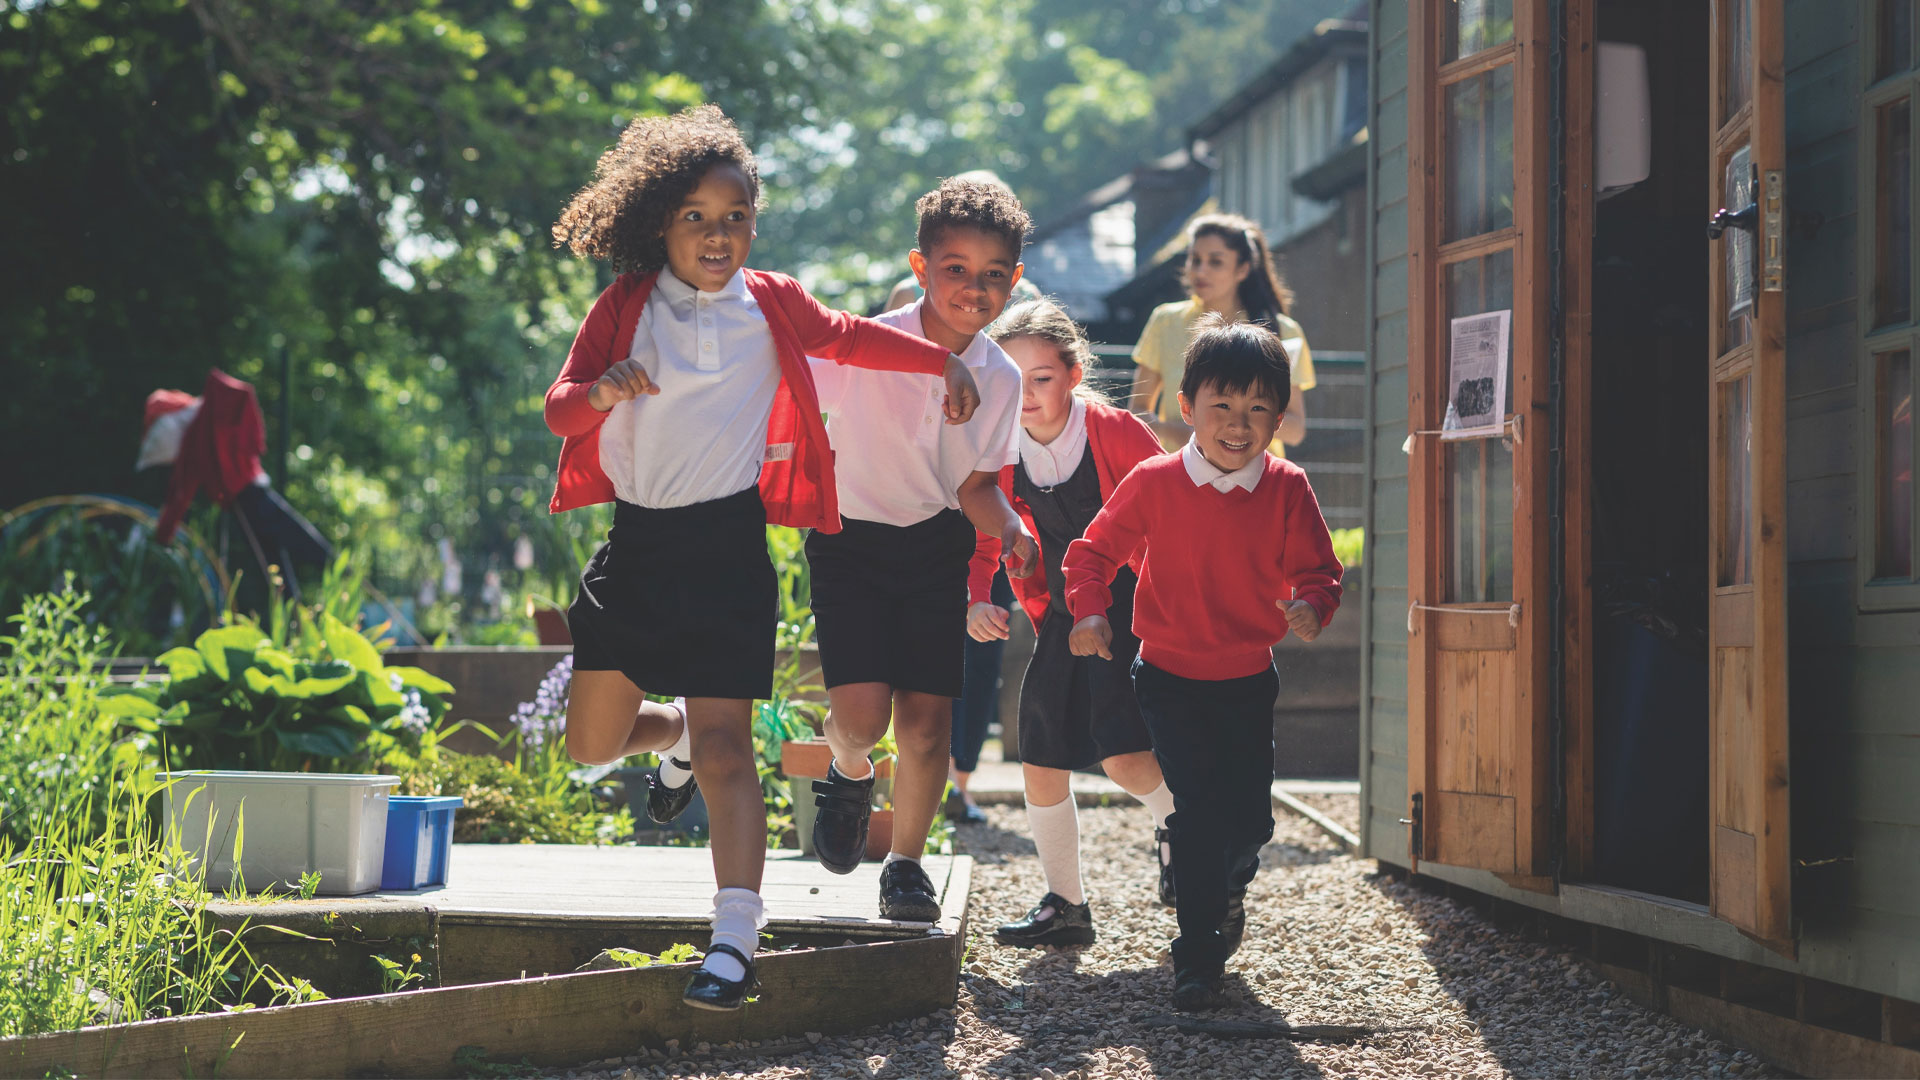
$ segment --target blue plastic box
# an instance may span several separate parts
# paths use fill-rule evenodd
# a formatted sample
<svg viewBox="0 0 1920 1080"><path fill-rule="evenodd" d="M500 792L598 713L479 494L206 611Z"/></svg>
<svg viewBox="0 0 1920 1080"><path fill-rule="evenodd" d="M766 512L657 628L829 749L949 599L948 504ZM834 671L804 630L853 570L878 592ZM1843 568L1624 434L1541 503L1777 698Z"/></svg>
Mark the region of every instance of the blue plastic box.
<svg viewBox="0 0 1920 1080"><path fill-rule="evenodd" d="M455 810L464 804L461 797L390 796L388 800L387 825L381 883L381 890L411 890L444 885L447 879Z"/></svg>

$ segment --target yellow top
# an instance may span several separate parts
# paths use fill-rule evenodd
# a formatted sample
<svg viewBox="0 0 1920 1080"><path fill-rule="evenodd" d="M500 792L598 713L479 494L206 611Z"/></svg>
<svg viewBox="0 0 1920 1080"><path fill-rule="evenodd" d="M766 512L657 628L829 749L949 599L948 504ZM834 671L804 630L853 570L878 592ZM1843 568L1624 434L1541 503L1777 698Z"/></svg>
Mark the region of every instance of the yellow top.
<svg viewBox="0 0 1920 1080"><path fill-rule="evenodd" d="M1152 408L1155 417L1164 423L1180 419L1177 394L1184 372L1184 353L1190 339L1192 325L1206 310L1202 300L1194 296L1188 300L1163 304L1153 310L1132 355L1136 365L1161 374L1162 389ZM1310 349L1301 326L1288 316L1280 315L1274 328L1281 338L1291 363L1290 383L1295 390L1311 390L1316 384ZM1281 458L1287 456L1277 433L1270 446L1270 451Z"/></svg>

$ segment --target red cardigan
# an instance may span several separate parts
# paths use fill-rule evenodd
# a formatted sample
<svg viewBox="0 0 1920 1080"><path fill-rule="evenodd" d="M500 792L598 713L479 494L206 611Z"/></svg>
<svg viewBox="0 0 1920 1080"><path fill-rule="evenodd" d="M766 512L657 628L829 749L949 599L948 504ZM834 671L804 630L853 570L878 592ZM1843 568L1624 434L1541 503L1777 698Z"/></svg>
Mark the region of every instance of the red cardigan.
<svg viewBox="0 0 1920 1080"><path fill-rule="evenodd" d="M1293 462L1267 455L1264 472L1253 492L1194 484L1177 452L1143 463L1125 479L1082 536L1070 545L1064 560L1067 600L1075 619L1106 613L1111 604L1110 584L1121 563L1144 556L1135 595L1132 628L1141 642L1140 658L1175 675L1195 680L1224 680L1256 674L1273 664L1270 647L1288 633L1288 622L1277 602L1301 599L1312 605L1325 625L1340 605L1342 568L1305 472Z"/></svg>
<svg viewBox="0 0 1920 1080"><path fill-rule="evenodd" d="M862 367L943 375L949 350L904 331L868 319L825 308L789 276L746 269L746 282L769 326L781 372L767 429L767 452L758 483L770 523L835 533L841 528L833 470L833 457L807 358L808 354ZM580 327L564 367L546 395L544 417L552 433L564 438L550 513L615 500L614 486L601 467L598 434L607 415L589 404L590 388L615 361L626 358L658 273L622 275L600 295Z"/></svg>
<svg viewBox="0 0 1920 1080"><path fill-rule="evenodd" d="M1087 451L1093 455L1102 503L1108 500L1122 479L1142 461L1163 453L1158 439L1142 421L1127 410L1088 401L1086 415ZM970 603L990 602L991 582L1001 554L1001 540L979 533L968 579ZM1037 629L1051 604L1043 557L1028 578L1008 578L1018 601ZM1029 506L1013 495L1014 465L1002 468L998 482L1008 499L1038 544L1038 533ZM1130 562L1136 574L1140 568L1137 554Z"/></svg>

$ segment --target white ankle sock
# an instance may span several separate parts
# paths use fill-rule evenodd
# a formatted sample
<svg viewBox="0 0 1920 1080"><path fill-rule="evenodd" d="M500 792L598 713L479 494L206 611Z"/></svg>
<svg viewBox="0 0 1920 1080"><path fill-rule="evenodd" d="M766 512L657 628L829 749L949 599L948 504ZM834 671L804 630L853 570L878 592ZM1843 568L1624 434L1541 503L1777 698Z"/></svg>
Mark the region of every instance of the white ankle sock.
<svg viewBox="0 0 1920 1080"><path fill-rule="evenodd" d="M897 860L919 862L921 861L917 858L890 851L883 861L883 867Z"/></svg>
<svg viewBox="0 0 1920 1080"><path fill-rule="evenodd" d="M1085 900L1079 860L1077 810L1075 800L1070 796L1052 806L1038 806L1028 800L1026 804L1030 829L1048 889L1074 905L1083 904Z"/></svg>
<svg viewBox="0 0 1920 1080"><path fill-rule="evenodd" d="M1151 811L1155 829L1164 829L1168 818L1174 809L1174 799L1164 780L1157 788L1150 792L1134 796ZM1163 862L1167 859L1169 844L1162 842L1160 856Z"/></svg>
<svg viewBox="0 0 1920 1080"><path fill-rule="evenodd" d="M755 955L759 928L766 923L763 900L757 892L743 888L724 888L715 893L711 945L731 945L750 959ZM709 950L702 964L702 968L730 981L738 981L746 975L746 968L734 957Z"/></svg>
<svg viewBox="0 0 1920 1080"><path fill-rule="evenodd" d="M691 763L690 726L687 722L687 712L685 698L676 698L671 705L681 714L682 731L678 740L670 747L660 753L659 775L663 784L670 788L679 788L692 778L693 774L690 768L683 768L672 762L676 761Z"/></svg>
<svg viewBox="0 0 1920 1080"><path fill-rule="evenodd" d="M864 758L857 759L862 766L857 774L849 770L849 764L836 756L832 762L835 770L841 778L856 781L862 781L872 778L875 774L875 769L871 760Z"/></svg>

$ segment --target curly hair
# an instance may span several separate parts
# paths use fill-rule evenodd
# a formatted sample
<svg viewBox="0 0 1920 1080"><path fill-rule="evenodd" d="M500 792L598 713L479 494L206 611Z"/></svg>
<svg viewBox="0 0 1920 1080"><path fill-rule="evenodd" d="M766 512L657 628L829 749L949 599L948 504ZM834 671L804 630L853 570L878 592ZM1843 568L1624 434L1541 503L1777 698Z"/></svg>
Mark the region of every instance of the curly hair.
<svg viewBox="0 0 1920 1080"><path fill-rule="evenodd" d="M674 115L637 117L597 162L594 181L575 195L552 228L555 247L565 246L578 256L606 259L616 272L649 273L665 266L666 254L662 231L670 217L713 165L732 164L744 173L752 202L759 203L760 183L756 160L733 122L715 105L700 105Z"/></svg>
<svg viewBox="0 0 1920 1080"><path fill-rule="evenodd" d="M928 253L944 229L961 226L970 227L1004 238L1017 261L1032 221L1012 191L1003 183L961 176L944 179L937 189L922 196L916 203L918 218L917 245L921 252Z"/></svg>

